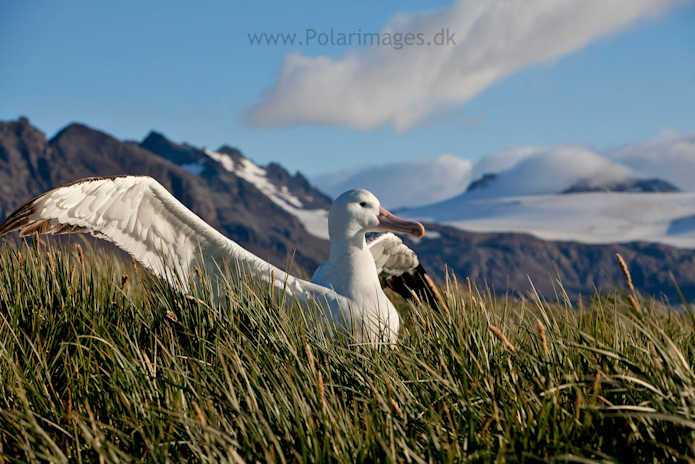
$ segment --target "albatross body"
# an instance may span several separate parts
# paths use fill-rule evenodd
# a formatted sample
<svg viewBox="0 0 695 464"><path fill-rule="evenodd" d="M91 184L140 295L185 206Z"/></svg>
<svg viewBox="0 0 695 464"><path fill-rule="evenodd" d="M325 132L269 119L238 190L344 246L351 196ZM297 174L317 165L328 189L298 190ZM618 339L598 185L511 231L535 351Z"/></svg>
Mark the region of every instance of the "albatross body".
<svg viewBox="0 0 695 464"><path fill-rule="evenodd" d="M346 192L336 199L329 212L330 255L328 260L317 269L312 279L313 283L329 288L346 297L358 308L363 308L368 317L384 329L392 343L399 330L400 320L397 311L382 289L373 255L366 243L366 233L387 230L405 233L418 237L424 236L424 229L421 223L401 220L381 207L376 197L366 190L357 189Z"/></svg>
<svg viewBox="0 0 695 464"><path fill-rule="evenodd" d="M330 257L315 273L311 282L296 278L260 259L214 229L182 204L153 178L138 176L118 176L120 177L83 179L40 195L16 210L0 226L0 235L16 230L23 236L31 234L85 232L111 241L129 253L154 273L180 287L186 285L186 277L194 266L204 266L211 275L217 275L224 261L239 265L256 277L290 293L299 303L318 304L331 322L360 342L374 344L395 342L400 324L396 310L381 288L378 274L383 270L393 275L394 262L407 264L405 270L419 265L414 253L395 237L373 241L379 245L369 248L364 233L389 230L422 237L424 229L421 224L397 218L381 207L375 196L366 190L350 190L336 199L329 212ZM384 249L397 250L397 258L384 257Z"/></svg>

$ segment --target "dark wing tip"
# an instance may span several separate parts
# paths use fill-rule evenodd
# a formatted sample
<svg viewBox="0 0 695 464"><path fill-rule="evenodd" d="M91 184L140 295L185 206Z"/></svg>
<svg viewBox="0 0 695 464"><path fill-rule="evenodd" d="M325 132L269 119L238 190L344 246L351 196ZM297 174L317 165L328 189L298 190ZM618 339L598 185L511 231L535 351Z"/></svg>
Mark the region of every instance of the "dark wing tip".
<svg viewBox="0 0 695 464"><path fill-rule="evenodd" d="M28 217L33 213L35 203L41 196L33 199L21 206L5 219L1 225L0 223L0 236L16 230L22 230L33 223Z"/></svg>
<svg viewBox="0 0 695 464"><path fill-rule="evenodd" d="M104 180L112 180L118 178L128 176L113 176L109 177L91 177L80 179L44 193L30 200L18 208L0 224L0 236L19 230L21 236L29 235L37 232L40 234L48 233L53 234L59 234L86 230L78 226L73 226L61 224L54 220L44 220L34 221L29 218L32 214L36 212L36 204L44 197L59 189L83 183Z"/></svg>
<svg viewBox="0 0 695 464"><path fill-rule="evenodd" d="M409 300L424 300L427 304L433 308L440 307L449 315L449 310L447 305L436 285L420 263L415 268L398 276L390 276L386 278L379 278L382 282L382 286L387 287Z"/></svg>

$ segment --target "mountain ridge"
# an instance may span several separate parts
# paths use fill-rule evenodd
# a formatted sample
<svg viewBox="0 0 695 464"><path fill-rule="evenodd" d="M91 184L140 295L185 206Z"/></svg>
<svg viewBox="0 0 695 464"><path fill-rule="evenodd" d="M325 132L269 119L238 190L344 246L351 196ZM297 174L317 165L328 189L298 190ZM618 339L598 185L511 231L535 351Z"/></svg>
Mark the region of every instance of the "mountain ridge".
<svg viewBox="0 0 695 464"><path fill-rule="evenodd" d="M292 258L303 269L312 270L326 259L328 252L328 243L308 233L298 219L281 208L249 182L233 173L220 170L219 175L202 179L159 155L132 143L120 141L105 133L77 123L70 124L60 131L49 141L42 132L30 125L28 119L23 118L17 121L0 122L0 205L0 211L4 217L29 199L46 191L81 178L117 175L146 175L155 178L184 204L212 226L260 257L284 268Z"/></svg>
<svg viewBox="0 0 695 464"><path fill-rule="evenodd" d="M578 180L567 187L552 193L567 194L593 192L617 192L640 193L662 193L679 192L681 190L670 182L660 178L645 178L629 177L629 178L618 180L605 180L599 181L589 178ZM488 189L493 188L500 179L500 173L488 172L478 178L471 181L464 192L454 197L442 200L442 202L452 200L459 197L463 198L472 192L481 193Z"/></svg>

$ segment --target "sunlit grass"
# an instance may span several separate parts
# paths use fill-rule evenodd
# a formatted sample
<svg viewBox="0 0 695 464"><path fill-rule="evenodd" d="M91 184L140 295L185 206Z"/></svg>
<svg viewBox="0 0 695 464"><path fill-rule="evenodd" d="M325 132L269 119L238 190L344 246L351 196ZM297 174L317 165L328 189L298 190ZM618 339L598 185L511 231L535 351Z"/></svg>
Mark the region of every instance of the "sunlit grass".
<svg viewBox="0 0 695 464"><path fill-rule="evenodd" d="M360 347L326 336L319 326L262 283L227 275L227 286L213 286L207 278L191 280L195 287L191 295L181 294L149 274L102 252L85 252L83 261L75 249L7 245L0 249L0 445L7 458L18 461L87 462L149 461L314 462L336 461L351 462L571 461L578 460L637 462L692 461L695 454L695 375L693 371L693 320L687 311L672 310L627 289L583 301L580 309L564 298L550 304L533 295L523 301L448 282L442 290L449 312L400 302L405 320L397 349Z"/></svg>

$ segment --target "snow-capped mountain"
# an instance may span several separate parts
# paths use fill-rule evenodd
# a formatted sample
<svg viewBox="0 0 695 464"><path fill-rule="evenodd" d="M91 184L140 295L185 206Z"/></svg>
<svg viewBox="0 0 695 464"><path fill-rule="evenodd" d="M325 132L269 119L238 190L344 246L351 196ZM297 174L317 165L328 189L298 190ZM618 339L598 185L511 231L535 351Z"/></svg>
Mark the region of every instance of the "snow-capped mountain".
<svg viewBox="0 0 695 464"><path fill-rule="evenodd" d="M554 193L560 193L567 194L593 192L619 192L642 193L663 193L680 192L679 188L667 181L659 178L638 178L629 177L619 179L583 178ZM475 192L467 198L477 197L475 198L501 196L499 183L504 182L504 178L500 179L500 173L485 173L479 178L472 181L468 186L465 193ZM504 196L509 196L510 191L506 191Z"/></svg>
<svg viewBox="0 0 695 464"><path fill-rule="evenodd" d="M435 158L406 159L333 172L314 176L314 182L326 192L336 195L349 188L361 187L371 190L387 209L417 208L448 200L467 191L478 198L493 198L593 191L665 192L675 190L695 192L695 131L688 132L666 129L651 139L634 141L621 146L597 149L584 145L530 145L512 146L488 154L477 160L449 153Z"/></svg>
<svg viewBox="0 0 695 464"><path fill-rule="evenodd" d="M635 241L657 242L685 248L695 248L695 193L637 193L615 192L589 192L569 194L513 196L497 198L472 198L464 194L447 201L418 208L400 211L401 216L428 222L433 222L475 232L524 232L546 240L570 240L587 243L619 243Z"/></svg>
<svg viewBox="0 0 695 464"><path fill-rule="evenodd" d="M235 149L224 147L214 152L171 142L159 134L151 134L141 143L120 141L105 133L80 124L70 124L49 140L25 118L0 123L0 212L3 218L27 200L49 190L84 177L122 175L144 175L153 177L204 220L227 236L255 254L285 268L291 260L309 273L327 258L329 245L312 219L324 216L332 201L309 184L301 174L291 175L279 165L257 166Z"/></svg>
<svg viewBox="0 0 695 464"><path fill-rule="evenodd" d="M499 172L488 172L471 182L465 192L445 201L400 211L404 217L453 226L463 230L479 232L523 232L547 240L570 240L588 243L622 243L634 241L657 242L685 248L695 248L695 193L681 192L674 184L659 178L637 178L624 167L613 165L591 154L579 152L585 161L590 161L597 165L589 169L576 166L575 151L564 152L548 153L519 162ZM564 164L572 164L573 169L567 170ZM577 172L591 173L580 177ZM562 174L554 177L554 171Z"/></svg>
<svg viewBox="0 0 695 464"><path fill-rule="evenodd" d="M239 150L224 145L215 151L205 148L198 148L185 144L177 144L166 139L162 134L153 131L138 145L165 158L195 175L210 178L219 176L220 172L231 173L253 185L269 199L285 211L297 218L309 233L321 239L328 239L327 217L331 199L315 188L299 173L292 176L278 164L272 163L265 167L260 167L251 160L243 156Z"/></svg>

